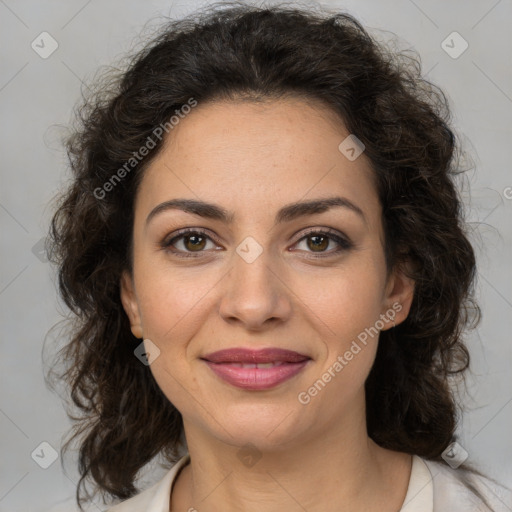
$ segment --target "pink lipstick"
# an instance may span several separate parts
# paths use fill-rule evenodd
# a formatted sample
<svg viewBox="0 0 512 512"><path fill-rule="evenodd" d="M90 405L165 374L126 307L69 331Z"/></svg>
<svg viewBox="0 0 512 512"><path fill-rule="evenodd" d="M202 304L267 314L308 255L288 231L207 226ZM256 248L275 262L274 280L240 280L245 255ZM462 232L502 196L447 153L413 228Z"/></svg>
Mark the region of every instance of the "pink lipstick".
<svg viewBox="0 0 512 512"><path fill-rule="evenodd" d="M273 348L258 350L237 348L218 351L207 355L202 358L215 374L227 382L239 388L250 390L263 390L272 388L296 375L306 366L310 358L303 354L289 350Z"/></svg>

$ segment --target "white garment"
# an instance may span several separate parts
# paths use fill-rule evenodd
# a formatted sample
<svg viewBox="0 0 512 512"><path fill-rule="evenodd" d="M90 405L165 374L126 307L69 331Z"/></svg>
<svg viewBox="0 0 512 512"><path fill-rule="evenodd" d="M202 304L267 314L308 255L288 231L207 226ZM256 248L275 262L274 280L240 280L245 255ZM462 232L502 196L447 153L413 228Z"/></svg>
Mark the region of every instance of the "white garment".
<svg viewBox="0 0 512 512"><path fill-rule="evenodd" d="M478 477L471 477L471 482L487 500L492 508L485 507L478 499L462 482L457 470L443 464L426 460L414 454L410 479L405 499L400 512L490 512L512 512L512 491L493 483L489 480ZM169 512L170 497L173 485L180 469L190 462L190 457L187 453L180 459L176 463L162 479L151 487L133 497L110 508L107 512Z"/></svg>

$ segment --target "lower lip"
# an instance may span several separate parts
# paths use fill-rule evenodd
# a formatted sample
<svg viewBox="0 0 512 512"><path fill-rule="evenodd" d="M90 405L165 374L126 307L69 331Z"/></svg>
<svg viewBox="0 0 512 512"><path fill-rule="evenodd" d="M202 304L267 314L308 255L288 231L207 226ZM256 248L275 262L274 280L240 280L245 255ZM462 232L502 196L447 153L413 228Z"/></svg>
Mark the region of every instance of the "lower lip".
<svg viewBox="0 0 512 512"><path fill-rule="evenodd" d="M269 368L246 368L236 367L227 363L214 363L205 360L206 364L211 368L214 373L227 382L237 387L249 390L262 390L269 389L291 378L300 372L307 364L310 360L308 359L298 363L287 363Z"/></svg>

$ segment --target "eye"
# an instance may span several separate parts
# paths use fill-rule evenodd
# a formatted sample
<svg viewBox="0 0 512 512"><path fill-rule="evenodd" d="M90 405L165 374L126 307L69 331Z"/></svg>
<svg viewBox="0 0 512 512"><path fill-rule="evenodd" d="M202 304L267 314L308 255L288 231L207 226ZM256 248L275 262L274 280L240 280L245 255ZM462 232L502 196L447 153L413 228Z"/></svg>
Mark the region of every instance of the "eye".
<svg viewBox="0 0 512 512"><path fill-rule="evenodd" d="M206 231L198 228L187 228L181 230L174 236L170 239L164 240L160 246L179 257L196 257L201 255L207 247L208 241L212 242L213 248L218 247L213 242L212 238L207 235ZM197 255L193 253L198 253Z"/></svg>
<svg viewBox="0 0 512 512"><path fill-rule="evenodd" d="M213 245L209 249L217 250L218 246L213 243L212 237L208 235L206 231L200 228L186 228L178 231L171 239L166 239L161 243L161 247L166 250L179 257L189 258L200 257L208 248L208 241ZM306 252L310 252L314 253L313 258L324 257L328 257L334 255L352 248L353 244L347 238L340 235L337 231L330 229L325 230L319 229L312 229L305 234L295 245L299 244L304 241L306 245ZM328 251L326 250L332 242L338 245L337 249Z"/></svg>
<svg viewBox="0 0 512 512"><path fill-rule="evenodd" d="M352 248L353 244L347 238L342 236L335 231L330 229L325 230L319 229L314 229L307 232L306 235L301 238L298 243L305 241L306 250L309 252L316 253L313 257L327 257ZM331 241L338 245L338 248L329 251L325 250L329 247Z"/></svg>

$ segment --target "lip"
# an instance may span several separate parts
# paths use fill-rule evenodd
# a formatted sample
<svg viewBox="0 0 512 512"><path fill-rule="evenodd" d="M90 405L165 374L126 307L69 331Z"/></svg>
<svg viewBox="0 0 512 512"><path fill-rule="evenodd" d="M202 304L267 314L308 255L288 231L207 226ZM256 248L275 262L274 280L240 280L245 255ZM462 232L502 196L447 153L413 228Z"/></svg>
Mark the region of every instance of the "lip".
<svg viewBox="0 0 512 512"><path fill-rule="evenodd" d="M272 388L296 375L307 365L311 358L303 354L289 350L273 348L258 350L236 348L234 349L227 349L212 353L202 358L205 362L216 375L233 386L248 390L263 390ZM271 367L266 368L250 367L242 367L241 365L269 364L276 363Z"/></svg>
<svg viewBox="0 0 512 512"><path fill-rule="evenodd" d="M294 351L276 348L269 348L257 350L241 348L234 348L232 349L226 349L214 352L207 355L202 358L213 363L260 363L281 362L294 363L301 362L309 358L308 356Z"/></svg>

